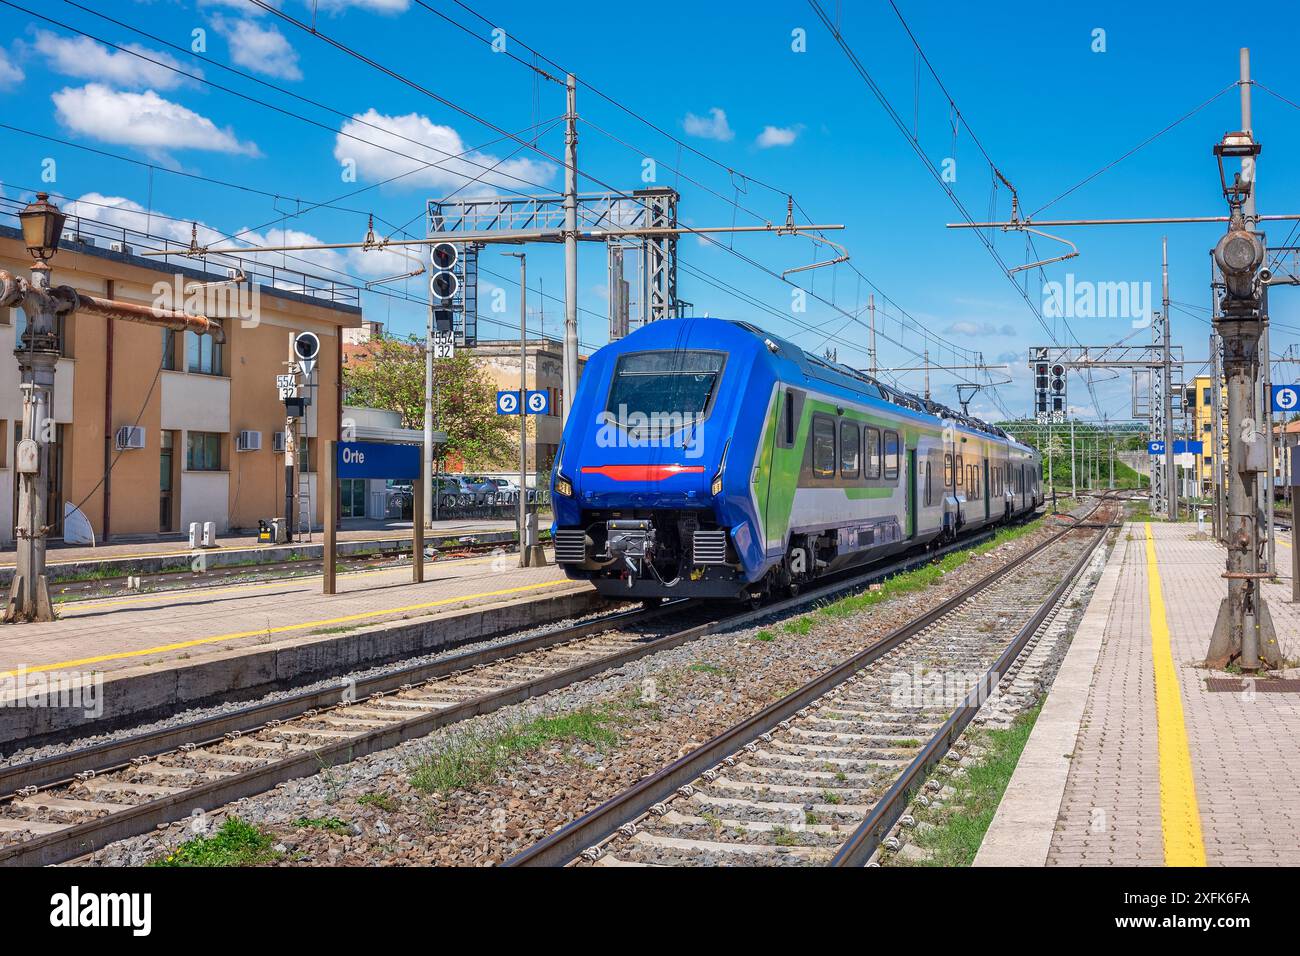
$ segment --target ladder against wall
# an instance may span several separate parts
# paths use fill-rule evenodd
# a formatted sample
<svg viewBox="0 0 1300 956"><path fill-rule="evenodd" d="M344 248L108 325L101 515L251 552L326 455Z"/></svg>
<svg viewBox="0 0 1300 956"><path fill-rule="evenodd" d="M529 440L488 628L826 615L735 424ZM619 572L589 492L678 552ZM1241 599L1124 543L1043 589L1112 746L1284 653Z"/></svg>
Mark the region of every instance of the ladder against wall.
<svg viewBox="0 0 1300 956"><path fill-rule="evenodd" d="M297 499L298 505L295 541L300 543L312 541L312 526L314 511L312 504L310 472L300 471L298 477Z"/></svg>

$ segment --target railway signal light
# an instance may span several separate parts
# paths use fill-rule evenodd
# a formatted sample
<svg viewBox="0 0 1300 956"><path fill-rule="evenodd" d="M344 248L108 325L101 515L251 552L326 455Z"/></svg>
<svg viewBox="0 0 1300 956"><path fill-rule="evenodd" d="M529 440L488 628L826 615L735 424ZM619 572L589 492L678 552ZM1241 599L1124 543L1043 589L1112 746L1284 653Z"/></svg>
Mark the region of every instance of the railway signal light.
<svg viewBox="0 0 1300 956"><path fill-rule="evenodd" d="M430 263L433 271L430 280L430 293L436 331L445 333L453 331L453 314L452 303L460 289L460 280L455 270L459 259L457 247L451 242L439 242L432 246L430 253Z"/></svg>

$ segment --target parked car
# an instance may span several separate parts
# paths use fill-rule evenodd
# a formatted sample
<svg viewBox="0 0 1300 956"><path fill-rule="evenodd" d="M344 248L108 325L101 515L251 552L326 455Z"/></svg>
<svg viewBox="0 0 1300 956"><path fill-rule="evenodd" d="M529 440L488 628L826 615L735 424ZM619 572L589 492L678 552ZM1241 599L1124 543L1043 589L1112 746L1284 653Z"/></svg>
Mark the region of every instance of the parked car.
<svg viewBox="0 0 1300 956"><path fill-rule="evenodd" d="M462 478L454 476L443 476L439 483L439 501L442 509L447 510L472 504L474 499L474 492Z"/></svg>
<svg viewBox="0 0 1300 956"><path fill-rule="evenodd" d="M490 479L479 476L465 476L464 480L474 495L474 503L479 505L495 503L498 492L497 485Z"/></svg>
<svg viewBox="0 0 1300 956"><path fill-rule="evenodd" d="M498 501L510 503L518 501L519 485L507 478L488 478L495 486L497 491Z"/></svg>

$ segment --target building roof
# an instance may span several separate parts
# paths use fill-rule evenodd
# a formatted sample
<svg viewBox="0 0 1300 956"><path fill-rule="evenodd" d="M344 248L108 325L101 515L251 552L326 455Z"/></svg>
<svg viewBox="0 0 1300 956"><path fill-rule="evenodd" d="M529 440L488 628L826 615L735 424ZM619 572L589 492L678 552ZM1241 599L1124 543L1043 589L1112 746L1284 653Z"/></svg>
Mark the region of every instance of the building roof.
<svg viewBox="0 0 1300 956"><path fill-rule="evenodd" d="M184 256L179 252L163 257L147 257L135 253L136 248L154 251L177 247L169 240L102 223L70 218L65 228L59 248L64 252L118 263L170 276L178 274L199 282L229 281L231 268L239 269L251 281L257 282L261 294L284 300L340 312L340 325L356 325L362 312L359 287L301 270L270 265L253 258L225 256L201 257ZM22 242L21 230L0 223L0 238ZM0 214L11 213L9 209L0 207Z"/></svg>

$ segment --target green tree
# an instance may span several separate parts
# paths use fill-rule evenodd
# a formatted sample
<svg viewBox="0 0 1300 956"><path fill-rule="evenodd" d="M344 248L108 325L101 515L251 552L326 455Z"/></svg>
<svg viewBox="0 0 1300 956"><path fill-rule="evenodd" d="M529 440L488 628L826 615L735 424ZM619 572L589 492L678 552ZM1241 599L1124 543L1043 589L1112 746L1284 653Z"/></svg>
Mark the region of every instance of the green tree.
<svg viewBox="0 0 1300 956"><path fill-rule="evenodd" d="M448 434L447 455L462 459L468 469L486 469L507 461L511 452L512 419L495 413L496 388L486 373L462 350L454 358L435 361L435 423ZM404 428L422 429L424 425L424 356L421 342L387 337L371 340L365 353L351 359L344 369L345 396L349 404L399 411Z"/></svg>

